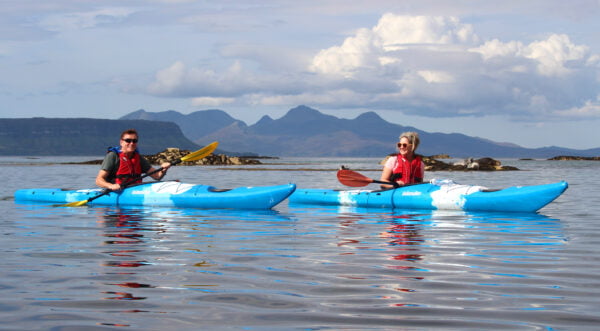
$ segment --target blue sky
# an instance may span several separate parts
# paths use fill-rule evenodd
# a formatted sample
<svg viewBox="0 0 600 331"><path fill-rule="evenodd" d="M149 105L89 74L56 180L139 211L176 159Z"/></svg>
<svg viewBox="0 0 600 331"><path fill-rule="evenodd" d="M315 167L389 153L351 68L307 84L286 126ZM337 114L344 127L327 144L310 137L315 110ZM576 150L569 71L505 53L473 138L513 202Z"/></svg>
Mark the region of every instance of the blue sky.
<svg viewBox="0 0 600 331"><path fill-rule="evenodd" d="M339 117L352 118L366 111L374 111L390 122L413 126L429 132L455 132L528 147L558 146L582 149L600 147L600 0L592 0L464 1L421 0L319 1L214 1L158 0L131 1L31 0L3 0L0 9L0 117L83 117L115 119L141 108L153 112L175 110L184 113L207 109L221 109L251 125L266 114L277 119L297 105L306 105Z"/></svg>

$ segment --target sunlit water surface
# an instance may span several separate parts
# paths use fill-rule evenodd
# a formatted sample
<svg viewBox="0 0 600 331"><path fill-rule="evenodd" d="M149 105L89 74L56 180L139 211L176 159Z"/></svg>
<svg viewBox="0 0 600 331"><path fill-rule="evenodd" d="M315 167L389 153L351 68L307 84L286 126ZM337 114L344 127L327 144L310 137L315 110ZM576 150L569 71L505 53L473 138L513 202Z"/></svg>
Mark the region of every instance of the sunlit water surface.
<svg viewBox="0 0 600 331"><path fill-rule="evenodd" d="M2 235L0 293L0 323L2 329L52 330L95 329L163 330L228 329L262 330L307 329L413 330L420 329L529 330L595 329L600 326L600 297L599 162L533 161L503 160L503 164L517 166L522 172L430 172L425 178L450 178L462 184L476 184L494 188L568 180L570 186L565 194L536 214L471 213L448 211L383 210L294 206L285 202L269 211L94 207L70 208L15 204L11 196L16 189L38 187L91 188L98 166L53 164L57 161L81 161L87 158L4 158L0 158L4 193L0 205L0 227ZM243 170L220 167L174 167L167 176L184 182L208 184L221 188L270 185L294 182L300 187L343 189L333 171L342 163L370 177L378 177L378 159L283 159L265 161L279 164L247 167Z"/></svg>

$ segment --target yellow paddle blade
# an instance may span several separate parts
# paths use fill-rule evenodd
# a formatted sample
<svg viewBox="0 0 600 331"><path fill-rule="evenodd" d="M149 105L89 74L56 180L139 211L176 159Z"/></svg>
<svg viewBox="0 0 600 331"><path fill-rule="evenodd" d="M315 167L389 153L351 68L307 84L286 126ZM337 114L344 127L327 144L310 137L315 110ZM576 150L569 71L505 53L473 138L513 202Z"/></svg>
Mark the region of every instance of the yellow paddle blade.
<svg viewBox="0 0 600 331"><path fill-rule="evenodd" d="M191 153L181 158L182 162L199 160L209 155L217 148L218 144L216 141L212 143L197 151Z"/></svg>
<svg viewBox="0 0 600 331"><path fill-rule="evenodd" d="M78 201L62 205L64 207L77 207L85 205L88 201L89 200L81 200L83 201Z"/></svg>

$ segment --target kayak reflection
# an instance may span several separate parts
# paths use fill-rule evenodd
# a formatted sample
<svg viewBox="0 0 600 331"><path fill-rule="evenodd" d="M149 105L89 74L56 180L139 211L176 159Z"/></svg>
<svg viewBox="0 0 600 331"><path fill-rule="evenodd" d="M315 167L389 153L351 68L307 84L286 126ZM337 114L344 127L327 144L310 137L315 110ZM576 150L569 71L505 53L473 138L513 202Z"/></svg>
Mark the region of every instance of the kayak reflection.
<svg viewBox="0 0 600 331"><path fill-rule="evenodd" d="M96 207L88 209L96 215L97 223L102 230L103 244L106 248L103 253L110 257L102 263L104 284L110 288L100 291L106 296L102 299L121 300L146 300L151 298L162 289L195 290L211 290L222 285L219 269L224 268L226 263L220 256L226 241L212 239L224 233L231 234L229 227L233 224L243 221L248 225L248 230L265 235L265 229L260 229L258 224L275 225L290 222L290 218L272 210L244 210L161 208L151 207L133 208L111 207ZM189 275L184 280L155 276L173 273ZM242 237L247 235L238 227L234 234ZM293 227L287 225L283 228L293 232ZM240 255L245 247L236 247ZM227 228L225 233L222 228Z"/></svg>

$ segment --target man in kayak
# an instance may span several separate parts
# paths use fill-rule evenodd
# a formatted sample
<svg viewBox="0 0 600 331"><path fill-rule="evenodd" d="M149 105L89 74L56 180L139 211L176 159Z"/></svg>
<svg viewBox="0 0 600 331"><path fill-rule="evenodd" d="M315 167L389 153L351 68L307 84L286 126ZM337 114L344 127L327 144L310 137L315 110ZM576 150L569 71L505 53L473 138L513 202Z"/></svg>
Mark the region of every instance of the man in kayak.
<svg viewBox="0 0 600 331"><path fill-rule="evenodd" d="M121 135L119 147L110 148L104 159L101 167L96 178L96 185L113 191L117 191L123 189L122 185L127 184L142 183L141 177L142 173L149 173L155 171L147 159L140 155L137 148L138 138L138 132L134 129L127 129ZM161 180L165 175L172 163L166 162L161 165L162 170L155 172L149 176L156 180Z"/></svg>
<svg viewBox="0 0 600 331"><path fill-rule="evenodd" d="M417 132L405 132L400 135L400 140L397 145L399 152L396 156L389 157L384 166L381 176L381 181L395 182L401 186L407 184L418 183L423 182L425 166L420 155L414 154L420 142L420 140ZM380 185L383 189L394 187L391 185Z"/></svg>

